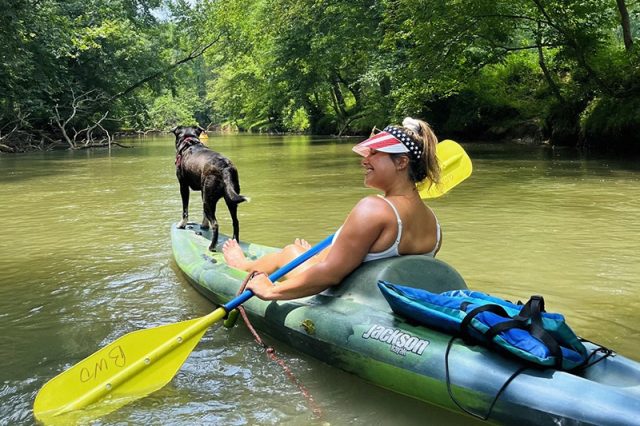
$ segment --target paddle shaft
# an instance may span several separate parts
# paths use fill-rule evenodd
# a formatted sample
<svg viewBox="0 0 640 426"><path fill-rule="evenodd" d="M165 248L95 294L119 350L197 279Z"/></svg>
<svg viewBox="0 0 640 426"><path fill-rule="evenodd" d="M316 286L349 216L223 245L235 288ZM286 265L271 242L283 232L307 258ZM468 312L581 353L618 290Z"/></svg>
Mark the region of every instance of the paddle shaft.
<svg viewBox="0 0 640 426"><path fill-rule="evenodd" d="M333 239L334 235L332 234L319 243L314 246L310 249L282 267L270 275L269 274L269 279L274 282L281 278L301 264L317 254L330 245ZM255 295L251 290L245 290L244 292L221 307L227 312L229 312L245 302Z"/></svg>

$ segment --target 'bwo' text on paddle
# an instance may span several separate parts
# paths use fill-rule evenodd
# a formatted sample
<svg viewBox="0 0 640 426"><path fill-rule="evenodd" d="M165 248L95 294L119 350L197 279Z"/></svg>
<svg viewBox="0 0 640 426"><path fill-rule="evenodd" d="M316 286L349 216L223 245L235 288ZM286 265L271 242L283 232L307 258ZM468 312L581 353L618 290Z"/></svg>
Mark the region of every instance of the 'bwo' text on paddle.
<svg viewBox="0 0 640 426"><path fill-rule="evenodd" d="M116 346L107 353L105 357L101 357L95 361L94 366L84 367L80 370L80 382L85 383L91 380L96 380L102 372L106 372L111 367L116 367L123 368L126 364L126 355L121 346Z"/></svg>

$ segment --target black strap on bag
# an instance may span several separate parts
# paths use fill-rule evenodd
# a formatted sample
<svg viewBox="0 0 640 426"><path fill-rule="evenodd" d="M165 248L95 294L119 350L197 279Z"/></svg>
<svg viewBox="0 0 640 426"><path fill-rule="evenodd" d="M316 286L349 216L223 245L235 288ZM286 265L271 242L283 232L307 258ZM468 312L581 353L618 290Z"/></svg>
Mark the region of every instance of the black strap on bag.
<svg viewBox="0 0 640 426"><path fill-rule="evenodd" d="M448 394L453 402L464 412L482 420L488 420L492 413L495 405L510 383L527 368L529 364L524 364L513 372L499 389L490 404L485 414L477 413L464 406L455 397L452 390L450 377L449 354L454 340L460 337L468 344L478 343L478 338L472 335L471 321L474 317L483 312L491 312L502 317L507 320L490 327L484 334L473 328L476 334L482 334L488 344L497 346L493 338L502 332L514 328L519 328L529 332L534 337L546 345L550 352L555 358L555 368L562 370L563 357L560 345L552 335L543 328L542 315L545 311L543 297L535 294L522 307L518 315L511 317L502 306L495 304L488 304L479 306L468 312L461 322L460 327L460 336L452 336L447 346L445 354L445 375ZM615 356L614 352L601 346L589 355L584 364L573 370L583 370L610 356ZM471 303L467 302L462 302L459 309L464 312ZM595 359L597 354L602 354L599 359ZM519 301L517 305L523 305Z"/></svg>
<svg viewBox="0 0 640 426"><path fill-rule="evenodd" d="M470 330L471 322L473 318L482 312L491 312L505 318L509 318L508 320L497 324L489 328L483 335L486 339L487 343L494 345L494 337L500 333L514 328L518 328L527 331L535 338L542 342L548 349L550 353L555 359L555 368L562 369L563 358L560 344L554 339L552 335L545 330L542 323L542 312L544 312L544 297L537 295L533 295L521 309L519 314L513 317L507 314L502 306L493 304L482 305L470 311L461 322L461 332L465 341L473 340Z"/></svg>
<svg viewBox="0 0 640 426"><path fill-rule="evenodd" d="M488 343L495 346L494 337L503 331L514 328L520 328L529 332L550 348L551 353L556 354L556 364L562 365L562 357L559 344L543 329L541 313L544 309L544 299L540 296L532 296L529 301L525 304L518 315L511 317L502 306L495 304L488 304L479 306L468 312L461 322L460 329L461 336L466 343L474 342L475 338L471 335L471 322L474 317L483 312L491 312L508 320L490 327L483 335ZM454 396L451 388L449 366L449 353L452 345L457 336L452 336L447 346L445 357L445 374L448 394L454 403L464 412L482 420L488 420L492 413L494 407L500 397L510 383L527 368L526 364L515 370L499 389L485 414L479 414L463 406ZM465 312L470 302L462 302L459 309Z"/></svg>
<svg viewBox="0 0 640 426"><path fill-rule="evenodd" d="M466 315L461 322L460 326L460 330L461 336L465 342L472 342L475 340L470 331L471 329L471 321L474 317L482 312L491 312L502 317L510 318L510 317L502 306L495 304L486 304L475 308L466 314ZM470 304L467 302L463 302L460 307L461 310L466 310L466 307Z"/></svg>
<svg viewBox="0 0 640 426"><path fill-rule="evenodd" d="M548 332L544 328L542 320L542 314L545 310L544 298L539 295L534 295L529 299L515 319L520 319L525 321L531 320L526 330L530 332L532 336L541 341L548 349L550 353L555 359L555 367L562 371L563 361L563 357L560 345L554 337Z"/></svg>
<svg viewBox="0 0 640 426"><path fill-rule="evenodd" d="M541 319L541 312L546 312L544 298L539 295L533 295L522 307L519 314L514 317L514 319L522 319L524 320L536 318Z"/></svg>

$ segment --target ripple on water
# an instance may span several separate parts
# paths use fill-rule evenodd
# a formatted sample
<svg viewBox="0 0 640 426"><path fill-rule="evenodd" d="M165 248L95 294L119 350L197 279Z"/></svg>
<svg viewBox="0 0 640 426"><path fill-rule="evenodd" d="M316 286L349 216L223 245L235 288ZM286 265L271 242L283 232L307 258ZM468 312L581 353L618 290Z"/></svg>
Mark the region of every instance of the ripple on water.
<svg viewBox="0 0 640 426"><path fill-rule="evenodd" d="M9 381L4 381L0 387L0 400L4 402L0 406L0 424L5 425L27 425L32 423L32 412L31 401L35 396L36 392L35 390L41 378L31 377L23 380Z"/></svg>
<svg viewBox="0 0 640 426"><path fill-rule="evenodd" d="M137 143L135 149L87 153L37 153L0 159L3 172L0 219L5 225L0 242L0 334L5 338L0 353L4 363L0 372L0 423L33 424L30 411L37 390L51 377L127 332L202 316L213 306L190 287L172 260L169 229L181 216L180 198L173 167L174 143L168 138ZM578 333L632 356L639 353L640 249L640 199L636 194L640 175L636 165L604 163L580 158L563 158L539 148L510 150L505 145L465 145L474 161L474 175L445 197L429 201L443 225L445 240L439 257L457 268L472 288L516 300L543 293L551 310L563 312ZM198 424L385 425L408 424L480 424L472 420L385 391L276 343L275 347L323 410L323 418L315 418L303 396L277 365L270 361L240 324L231 331L216 326L206 333L174 380L158 392L101 419L94 424ZM239 207L243 239L279 246L300 235L316 242L337 229L357 199L372 192L362 187L362 171L348 143L290 144L290 138L252 138L220 136L215 145L229 153L240 170L243 192L254 200ZM223 232L231 228L225 207L218 208ZM200 202L194 193L191 209L192 219L200 220Z"/></svg>

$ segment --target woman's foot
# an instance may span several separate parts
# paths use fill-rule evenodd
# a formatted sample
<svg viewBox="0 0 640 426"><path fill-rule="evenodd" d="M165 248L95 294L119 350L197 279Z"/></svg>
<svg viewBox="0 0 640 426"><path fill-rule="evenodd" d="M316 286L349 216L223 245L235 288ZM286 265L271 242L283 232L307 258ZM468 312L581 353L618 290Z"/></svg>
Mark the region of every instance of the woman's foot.
<svg viewBox="0 0 640 426"><path fill-rule="evenodd" d="M312 247L310 243L304 239L298 238L296 238L294 242L294 244L301 247L305 250L309 250Z"/></svg>
<svg viewBox="0 0 640 426"><path fill-rule="evenodd" d="M238 269L247 270L248 262L241 248L236 240L232 239L228 239L228 240L224 242L222 249L224 258L226 263L230 266Z"/></svg>

